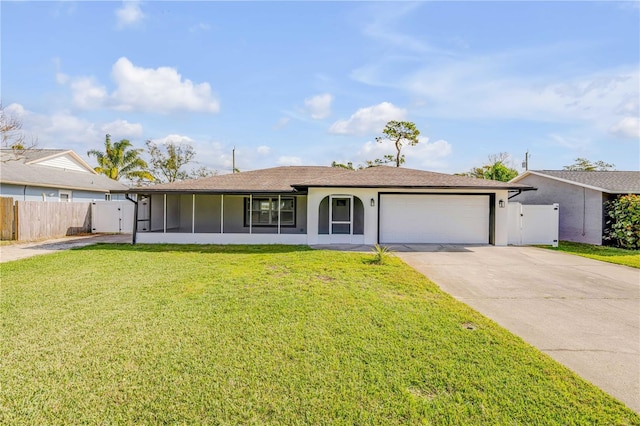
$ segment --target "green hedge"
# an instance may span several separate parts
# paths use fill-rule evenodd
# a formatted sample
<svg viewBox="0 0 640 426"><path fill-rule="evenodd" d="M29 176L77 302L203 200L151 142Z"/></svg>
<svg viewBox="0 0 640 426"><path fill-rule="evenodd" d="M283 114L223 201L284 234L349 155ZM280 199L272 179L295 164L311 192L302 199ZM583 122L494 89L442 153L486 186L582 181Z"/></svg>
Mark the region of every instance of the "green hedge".
<svg viewBox="0 0 640 426"><path fill-rule="evenodd" d="M631 194L629 195L621 196L605 204L606 214L609 219L606 223L608 226L605 232L604 239L611 242L618 247L628 249L640 249L640 196Z"/></svg>

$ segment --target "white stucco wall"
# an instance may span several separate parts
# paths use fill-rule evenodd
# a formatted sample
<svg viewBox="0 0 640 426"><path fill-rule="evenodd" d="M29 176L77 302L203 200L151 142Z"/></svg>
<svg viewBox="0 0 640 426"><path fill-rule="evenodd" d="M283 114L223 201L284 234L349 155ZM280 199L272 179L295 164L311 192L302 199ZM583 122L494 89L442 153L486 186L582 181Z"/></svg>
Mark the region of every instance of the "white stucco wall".
<svg viewBox="0 0 640 426"><path fill-rule="evenodd" d="M307 245L307 235L285 234L259 234L237 233L222 234L212 233L185 233L141 232L136 234L136 242L143 244L155 244L159 243L176 244L274 244L303 245Z"/></svg>
<svg viewBox="0 0 640 426"><path fill-rule="evenodd" d="M403 190L384 188L309 188L307 210L308 244L312 245L316 244L339 243L365 244L370 245L378 243L378 233L379 193L391 192L414 193L444 193L495 194L495 215L494 244L498 246L505 246L508 242L508 214L506 206L508 198L508 191L466 190L426 190L422 189L408 190ZM325 196L342 195L359 197L364 205L364 236L342 236L318 235L319 209L320 203ZM499 200L504 200L505 208L499 208ZM372 197L375 202L375 206L370 206Z"/></svg>
<svg viewBox="0 0 640 426"><path fill-rule="evenodd" d="M508 201L508 191L496 191L494 204L495 218L494 243L497 246L506 246L508 243L508 211L507 207ZM504 207L499 207L500 200L504 200Z"/></svg>

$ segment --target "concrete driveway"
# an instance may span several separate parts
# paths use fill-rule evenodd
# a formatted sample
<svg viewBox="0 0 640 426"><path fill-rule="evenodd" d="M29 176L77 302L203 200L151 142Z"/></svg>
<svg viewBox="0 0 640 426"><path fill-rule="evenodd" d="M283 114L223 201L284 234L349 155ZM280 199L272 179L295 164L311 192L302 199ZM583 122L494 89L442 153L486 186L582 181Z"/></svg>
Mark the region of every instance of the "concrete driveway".
<svg viewBox="0 0 640 426"><path fill-rule="evenodd" d="M101 242L110 243L130 243L132 239L132 234L96 234L85 236L74 236L48 240L37 242L16 243L0 246L0 263L46 254L53 253L60 250L65 250L77 247L83 247Z"/></svg>
<svg viewBox="0 0 640 426"><path fill-rule="evenodd" d="M640 270L534 247L452 246L395 246L396 255L437 284L445 291L493 320L640 413Z"/></svg>

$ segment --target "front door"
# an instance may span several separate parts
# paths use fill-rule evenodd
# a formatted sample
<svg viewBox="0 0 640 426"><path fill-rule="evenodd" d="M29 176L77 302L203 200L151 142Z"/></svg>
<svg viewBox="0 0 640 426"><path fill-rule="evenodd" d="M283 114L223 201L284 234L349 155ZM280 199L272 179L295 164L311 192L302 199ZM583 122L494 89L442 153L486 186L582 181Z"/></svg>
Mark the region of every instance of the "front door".
<svg viewBox="0 0 640 426"><path fill-rule="evenodd" d="M352 201L351 197L342 197L338 196L336 197L331 197L331 207L330 216L331 220L330 227L330 234L335 235L350 235L352 232Z"/></svg>

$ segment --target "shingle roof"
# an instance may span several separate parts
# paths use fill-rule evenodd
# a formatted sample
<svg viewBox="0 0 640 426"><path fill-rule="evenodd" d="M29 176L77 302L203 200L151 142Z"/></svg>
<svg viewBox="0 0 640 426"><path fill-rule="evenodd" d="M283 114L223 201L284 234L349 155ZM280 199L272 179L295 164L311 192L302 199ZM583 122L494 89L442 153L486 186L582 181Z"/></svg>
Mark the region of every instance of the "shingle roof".
<svg viewBox="0 0 640 426"><path fill-rule="evenodd" d="M20 158L24 158L25 162L29 162L37 160L59 154L63 154L70 151L69 150L57 149L33 149L31 150L27 150L20 154ZM10 155L14 150L6 150L2 149L2 155Z"/></svg>
<svg viewBox="0 0 640 426"><path fill-rule="evenodd" d="M284 166L278 167L209 177L148 186L143 188L132 188L131 192L143 193L148 192L179 192L183 191L198 192L208 192L212 191L228 193L239 192L294 192L291 183L299 180L303 181L315 178L344 173L345 169L319 166Z"/></svg>
<svg viewBox="0 0 640 426"><path fill-rule="evenodd" d="M516 184L434 172L419 170L386 166L378 166L331 176L321 177L306 181L298 180L292 185L296 187L375 187L398 188L464 188L475 189L479 188L496 189L531 189L529 185Z"/></svg>
<svg viewBox="0 0 640 426"><path fill-rule="evenodd" d="M607 193L616 194L640 193L640 171L577 171L555 170L533 170L528 173L532 174L546 176L571 183L600 190ZM528 174L526 173L513 180L516 182Z"/></svg>
<svg viewBox="0 0 640 426"><path fill-rule="evenodd" d="M127 186L101 175L85 172L66 170L61 168L44 166L36 164L26 164L35 160L69 152L68 150L58 150L44 149L27 151L16 160L11 150L0 150L0 182L21 185L28 185L68 189L93 191L102 192L127 190Z"/></svg>
<svg viewBox="0 0 640 426"><path fill-rule="evenodd" d="M142 188L132 188L130 192L144 193L155 192L218 192L222 193L271 192L291 192L297 190L305 190L310 187L370 187L393 188L458 188L481 189L531 189L529 185L514 184L410 169L381 166L356 171L322 166L286 166L210 177L164 184L160 184Z"/></svg>

